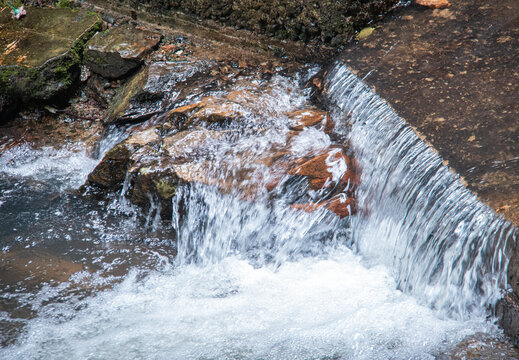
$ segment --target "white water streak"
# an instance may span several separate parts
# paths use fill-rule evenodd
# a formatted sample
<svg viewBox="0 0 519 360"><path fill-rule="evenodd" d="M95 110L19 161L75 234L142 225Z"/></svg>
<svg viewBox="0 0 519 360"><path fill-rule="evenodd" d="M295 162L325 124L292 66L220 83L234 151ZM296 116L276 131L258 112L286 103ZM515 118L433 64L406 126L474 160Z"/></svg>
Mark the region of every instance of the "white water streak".
<svg viewBox="0 0 519 360"><path fill-rule="evenodd" d="M442 162L441 158L416 135L393 110L363 83L342 63L337 63L327 78L328 98L337 108L344 127L348 116L351 123L350 139L355 154L362 166L362 177L358 195L362 215L357 217L353 225L354 231L352 242L359 252L373 263L383 263L391 267L400 289L415 295L424 303L452 316L465 318L473 313L484 313L487 306L494 304L501 295L501 289L506 288L506 272L508 261L508 253L515 240L514 228L477 199Z"/></svg>

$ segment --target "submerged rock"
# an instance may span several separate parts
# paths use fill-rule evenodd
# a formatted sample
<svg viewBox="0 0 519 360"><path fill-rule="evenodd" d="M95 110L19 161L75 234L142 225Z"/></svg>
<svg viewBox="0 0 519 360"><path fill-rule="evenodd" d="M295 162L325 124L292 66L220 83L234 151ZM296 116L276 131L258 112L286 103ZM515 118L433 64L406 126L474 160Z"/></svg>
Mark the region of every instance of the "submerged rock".
<svg viewBox="0 0 519 360"><path fill-rule="evenodd" d="M91 70L100 75L107 78L118 78L125 75L143 63L146 57L158 44L162 38L161 34L148 30L140 28L135 28L126 24L99 33L87 42L84 54L86 64Z"/></svg>
<svg viewBox="0 0 519 360"><path fill-rule="evenodd" d="M6 251L0 252L0 279L2 284L15 285L23 281L27 285L37 285L43 283L61 283L67 281L73 274L84 270L82 264L65 259L44 251L29 251L28 250L12 252Z"/></svg>
<svg viewBox="0 0 519 360"><path fill-rule="evenodd" d="M0 114L5 113L23 103L34 101L48 101L66 93L78 79L80 71L80 61L84 44L101 26L101 19L96 13L79 10L65 9L31 8L26 17L21 21L12 18L8 10L5 8L0 11Z"/></svg>

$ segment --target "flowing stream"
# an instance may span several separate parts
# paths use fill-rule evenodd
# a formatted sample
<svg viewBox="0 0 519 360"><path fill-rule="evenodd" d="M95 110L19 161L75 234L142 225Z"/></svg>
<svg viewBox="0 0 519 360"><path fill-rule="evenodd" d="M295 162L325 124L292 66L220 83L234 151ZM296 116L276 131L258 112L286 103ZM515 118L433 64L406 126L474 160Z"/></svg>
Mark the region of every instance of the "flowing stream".
<svg viewBox="0 0 519 360"><path fill-rule="evenodd" d="M297 187L274 199L264 194L254 201L243 200L236 192L222 193L213 186L195 184L180 186L173 199L172 224L165 226L129 205L122 194L115 194L108 205L78 196L75 192L99 161L87 156L83 144L69 144L60 149L16 145L0 154L0 223L1 269L6 275L0 276L0 359L433 359L448 352L466 337L480 332L500 335L490 311L506 285L507 251L515 239L514 228L477 200L398 116L340 62L327 74L327 96L339 134L349 142L363 172L357 193L359 213L343 220L326 211L304 212L292 210L285 200L297 191ZM305 104L309 95L295 80L273 77L283 92L266 92L258 103L263 105L275 129L235 144L219 144L214 150L216 159L245 154L248 147L257 158L266 144L284 143L288 132L281 113ZM333 141L325 133L306 128L291 150L302 153L329 146ZM122 130L111 132L101 143L101 155L128 135Z"/></svg>

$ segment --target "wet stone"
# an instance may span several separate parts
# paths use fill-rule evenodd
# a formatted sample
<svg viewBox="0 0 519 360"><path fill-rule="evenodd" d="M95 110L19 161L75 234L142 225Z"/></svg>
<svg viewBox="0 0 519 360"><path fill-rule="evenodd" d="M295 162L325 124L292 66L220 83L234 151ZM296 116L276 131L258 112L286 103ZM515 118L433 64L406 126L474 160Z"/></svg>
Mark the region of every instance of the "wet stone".
<svg viewBox="0 0 519 360"><path fill-rule="evenodd" d="M146 212L155 204L159 205L161 217L166 220L171 218L172 200L177 188L185 184L198 183L216 187L223 193L237 193L242 199L253 201L267 192L275 196L283 196L292 185L299 186L298 196L290 200L294 204L293 209L310 212L320 209L326 209L342 218L351 215L355 210L354 201L355 177L350 160L344 147L329 148L316 154L312 152L305 157L292 152L292 145L304 131L287 131L286 140L277 146L270 145L259 151L250 150L234 153L233 147L247 136L259 137L270 128L262 109L253 105L263 103L256 91L240 89L211 96L175 108L159 121L150 120L133 129L130 136L106 154L104 159L88 177L87 186L101 193L119 191L125 187L125 196L134 204L140 207ZM327 116L326 112L308 108L290 112L290 117L284 117L287 128L294 123L323 128L322 122Z"/></svg>
<svg viewBox="0 0 519 360"><path fill-rule="evenodd" d="M447 0L415 0L416 4L420 5L434 9L441 9L446 8L451 6L451 3Z"/></svg>
<svg viewBox="0 0 519 360"><path fill-rule="evenodd" d="M291 129L296 130L302 130L306 127L310 127L321 123L326 121L328 115L325 111L312 109L307 109L303 110L296 110L291 112L287 114L290 120L290 125Z"/></svg>
<svg viewBox="0 0 519 360"><path fill-rule="evenodd" d="M515 345L519 347L519 299L516 293L510 292L505 295L496 305L496 314L499 319L501 325L504 330L505 334L509 336Z"/></svg>
<svg viewBox="0 0 519 360"><path fill-rule="evenodd" d="M48 101L66 93L79 78L81 53L85 42L101 27L101 19L96 13L79 10L66 9L32 8L22 20L13 19L7 7L0 10L0 114L14 109L18 105L32 101Z"/></svg>
<svg viewBox="0 0 519 360"><path fill-rule="evenodd" d="M109 110L105 118L105 124L138 122L145 120L156 114L166 107L168 103L174 100L178 94L177 85L204 71L210 66L210 62L204 61L196 61L172 62L161 61L153 63L139 71L126 85L119 89Z"/></svg>
<svg viewBox="0 0 519 360"><path fill-rule="evenodd" d="M439 360L504 360L519 359L519 351L506 339L501 336L495 336L483 333L477 333L468 337L458 344L454 350L447 356L440 356Z"/></svg>
<svg viewBox="0 0 519 360"><path fill-rule="evenodd" d="M85 62L88 67L96 73L107 78L118 78L125 75L132 70L143 64L146 57L158 44L162 38L161 34L148 30L132 27L131 25L125 24L105 31L97 34L87 43L84 54Z"/></svg>

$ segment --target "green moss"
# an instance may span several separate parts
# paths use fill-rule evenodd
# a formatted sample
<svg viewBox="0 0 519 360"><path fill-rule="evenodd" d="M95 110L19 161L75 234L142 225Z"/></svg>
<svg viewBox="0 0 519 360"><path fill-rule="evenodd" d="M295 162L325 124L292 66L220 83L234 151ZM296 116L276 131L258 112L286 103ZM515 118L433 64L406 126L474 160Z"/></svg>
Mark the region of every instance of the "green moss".
<svg viewBox="0 0 519 360"><path fill-rule="evenodd" d="M71 7L71 3L70 0L60 0L56 3L56 7L59 8L69 8Z"/></svg>
<svg viewBox="0 0 519 360"><path fill-rule="evenodd" d="M68 90L78 79L83 50L87 41L100 29L102 24L101 20L97 14L95 14L98 18L92 26L73 43L70 50L65 54L52 59L48 61L39 67L26 67L17 65L5 66L0 66L0 93L6 97L11 99L15 99L17 103L35 100L48 100Z"/></svg>
<svg viewBox="0 0 519 360"><path fill-rule="evenodd" d="M153 181L155 185L158 195L164 199L170 199L174 196L176 192L177 186L173 184L171 184L167 181L162 179L158 180Z"/></svg>
<svg viewBox="0 0 519 360"><path fill-rule="evenodd" d="M10 1L4 0L0 0L0 7L3 7L11 5L17 8L23 5L23 1L19 0L14 0Z"/></svg>
<svg viewBox="0 0 519 360"><path fill-rule="evenodd" d="M11 79L18 77L20 72L21 68L17 66L8 66L0 68L0 88L1 88L5 91L9 91L9 92L13 90L13 82Z"/></svg>
<svg viewBox="0 0 519 360"><path fill-rule="evenodd" d="M72 44L71 51L77 55L79 60L82 61L83 57L83 52L87 42L98 32L102 29L102 20L98 14L94 12L90 11L84 16L89 17L94 17L92 16L98 17L94 25L78 39Z"/></svg>

